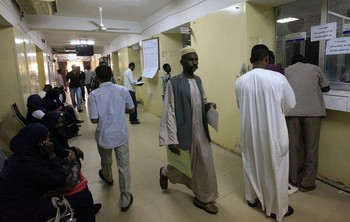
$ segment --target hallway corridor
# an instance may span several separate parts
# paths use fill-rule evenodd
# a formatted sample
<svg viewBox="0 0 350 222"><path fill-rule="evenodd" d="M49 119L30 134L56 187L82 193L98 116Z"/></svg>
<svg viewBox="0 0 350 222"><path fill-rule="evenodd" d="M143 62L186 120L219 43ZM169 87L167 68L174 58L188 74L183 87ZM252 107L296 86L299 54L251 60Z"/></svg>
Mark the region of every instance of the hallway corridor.
<svg viewBox="0 0 350 222"><path fill-rule="evenodd" d="M178 184L174 185L169 182L169 189L163 192L159 185L159 168L167 163L165 148L158 146L159 118L153 114L143 111L142 106L139 106L139 113L140 125L129 125L129 139L131 170L131 191L134 197L133 206L126 212L120 212L119 199L118 174L115 159L113 165L114 185L108 185L99 178L100 161L94 137L95 126L88 120L86 106L83 106L83 112L78 114L85 121L82 125L80 132L81 136L70 139L70 145L79 147L85 152L85 158L83 162L83 172L89 182L89 187L96 203L100 202L103 206L96 218L98 222L191 222L213 221L218 222L254 222L275 221L267 217L257 209L250 208L245 202L242 169L242 161L237 155L214 144L212 145L218 183L219 197L216 204L219 209L218 215L211 215L202 210L195 207L192 203L193 193L184 186ZM306 193L298 192L290 196L290 204L295 210L293 215L282 220L288 222L350 222L350 197L340 193L329 186L317 181L317 190Z"/></svg>

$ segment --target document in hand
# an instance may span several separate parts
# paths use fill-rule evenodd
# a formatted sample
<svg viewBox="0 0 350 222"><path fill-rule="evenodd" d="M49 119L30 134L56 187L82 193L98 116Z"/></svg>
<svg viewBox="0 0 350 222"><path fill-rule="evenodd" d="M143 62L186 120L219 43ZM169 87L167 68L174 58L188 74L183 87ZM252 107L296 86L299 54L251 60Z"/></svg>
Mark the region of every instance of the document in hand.
<svg viewBox="0 0 350 222"><path fill-rule="evenodd" d="M180 149L180 155L175 154L171 152L168 148L166 148L167 152L168 163L176 168L183 173L191 178L192 178L191 167L191 157L189 151L190 150L184 150Z"/></svg>
<svg viewBox="0 0 350 222"><path fill-rule="evenodd" d="M207 112L207 116L208 124L211 126L218 132L218 113L212 106Z"/></svg>
<svg viewBox="0 0 350 222"><path fill-rule="evenodd" d="M134 84L137 86L141 86L146 82L140 81L139 81Z"/></svg>

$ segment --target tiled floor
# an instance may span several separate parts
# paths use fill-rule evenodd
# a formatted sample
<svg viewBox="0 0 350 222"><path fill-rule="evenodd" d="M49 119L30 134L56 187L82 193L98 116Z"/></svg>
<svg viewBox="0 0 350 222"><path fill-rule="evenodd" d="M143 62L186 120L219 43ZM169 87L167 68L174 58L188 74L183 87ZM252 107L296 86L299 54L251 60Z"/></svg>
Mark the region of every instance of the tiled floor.
<svg viewBox="0 0 350 222"><path fill-rule="evenodd" d="M139 113L140 125L129 125L129 139L132 183L131 188L134 198L134 202L128 212L120 212L119 199L118 176L115 161L114 164L114 186L108 186L97 176L100 168L99 158L94 137L95 126L88 121L86 108L78 115L86 121L82 124L81 131L82 136L71 139L70 144L81 148L85 153L85 159L83 163L83 172L89 181L89 187L93 195L95 202L100 202L103 206L97 217L97 222L188 222L192 221L241 222L253 222L274 221L258 210L248 207L245 200L242 176L242 162L238 156L214 144L212 145L219 189L219 197L216 204L219 209L218 215L211 215L195 207L192 203L193 193L184 186L178 184L174 185L169 183L169 189L163 192L159 186L159 168L167 163L165 149L158 146L158 138L159 118L151 113L143 112L140 106ZM340 193L335 189L318 181L316 190L307 193L297 192L290 196L290 204L296 212L291 216L282 220L288 222L350 222L350 197Z"/></svg>

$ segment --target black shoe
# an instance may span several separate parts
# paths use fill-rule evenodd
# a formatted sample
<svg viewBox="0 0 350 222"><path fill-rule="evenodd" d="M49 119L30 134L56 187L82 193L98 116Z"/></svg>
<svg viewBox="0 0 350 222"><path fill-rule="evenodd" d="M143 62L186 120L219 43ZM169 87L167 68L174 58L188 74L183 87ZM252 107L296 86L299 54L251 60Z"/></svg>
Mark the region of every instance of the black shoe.
<svg viewBox="0 0 350 222"><path fill-rule="evenodd" d="M247 200L247 202L248 206L254 208L258 206L258 198L256 198L254 202L255 203L252 203Z"/></svg>
<svg viewBox="0 0 350 222"><path fill-rule="evenodd" d="M84 120L76 120L76 123L84 123Z"/></svg>
<svg viewBox="0 0 350 222"><path fill-rule="evenodd" d="M140 122L138 121L131 121L130 124L140 124Z"/></svg>
<svg viewBox="0 0 350 222"><path fill-rule="evenodd" d="M162 173L163 166L162 168L161 166L159 174L160 176L159 183L162 190L166 190L168 187L168 177L164 176Z"/></svg>
<svg viewBox="0 0 350 222"><path fill-rule="evenodd" d="M299 183L298 189L303 192L306 192L311 191L316 189L316 185L308 187L305 187L300 184Z"/></svg>
<svg viewBox="0 0 350 222"><path fill-rule="evenodd" d="M104 181L109 185L112 185L113 184L113 180L111 181L106 180L103 175L101 170L99 170L99 174L100 178Z"/></svg>
<svg viewBox="0 0 350 222"><path fill-rule="evenodd" d="M215 203L205 203L200 201L195 197L193 201L193 203L195 206L204 210L208 213L213 214L217 214L218 210L218 208L213 204Z"/></svg>
<svg viewBox="0 0 350 222"><path fill-rule="evenodd" d="M78 109L78 112L83 112L83 110L82 109Z"/></svg>
<svg viewBox="0 0 350 222"><path fill-rule="evenodd" d="M288 206L288 210L286 214L285 213L284 217L287 217L293 214L294 213L294 209L290 206ZM276 219L276 214L272 213L271 213L270 217L274 219Z"/></svg>
<svg viewBox="0 0 350 222"><path fill-rule="evenodd" d="M81 127L81 125L80 124L76 124L77 127Z"/></svg>
<svg viewBox="0 0 350 222"><path fill-rule="evenodd" d="M94 204L93 208L94 206L94 211L95 215L99 212L102 207L102 204L98 203Z"/></svg>
<svg viewBox="0 0 350 222"><path fill-rule="evenodd" d="M130 200L129 204L125 207L121 207L121 211L124 212L126 212L129 208L133 202L133 196L134 195L130 194Z"/></svg>

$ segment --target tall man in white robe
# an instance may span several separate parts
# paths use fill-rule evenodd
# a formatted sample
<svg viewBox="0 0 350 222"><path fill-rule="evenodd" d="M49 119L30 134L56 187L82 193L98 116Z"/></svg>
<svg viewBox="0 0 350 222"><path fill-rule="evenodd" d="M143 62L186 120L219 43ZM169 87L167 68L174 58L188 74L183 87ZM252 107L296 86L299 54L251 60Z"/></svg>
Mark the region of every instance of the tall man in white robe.
<svg viewBox="0 0 350 222"><path fill-rule="evenodd" d="M236 84L236 88L237 104L241 114L241 149L244 168L244 179L246 198L250 207L256 207L259 200L266 215L281 221L284 216L288 216L292 214L293 210L288 204L288 187L289 145L285 114L294 107L296 103L294 93L286 78L279 73L273 71L265 70L269 62L268 49L265 45L260 44L252 47L250 60L253 65L253 69L239 78Z"/></svg>
<svg viewBox="0 0 350 222"><path fill-rule="evenodd" d="M173 183L180 183L185 185L194 192L195 196L193 202L195 206L200 208L211 214L217 214L218 208L213 204L218 197L216 174L213 160L207 121L206 112L212 105L216 109L216 105L212 103L207 103L201 80L198 76L194 75L194 73L198 67L198 56L194 49L189 46L181 50L182 57L180 62L183 67L183 73L173 77L168 81L165 95L160 130L160 135L159 140L160 146L167 145L171 152L180 155L180 150L189 150L191 158L191 167L192 179L177 169L173 166L169 165L160 168L160 185L163 190L168 189L168 179Z"/></svg>

